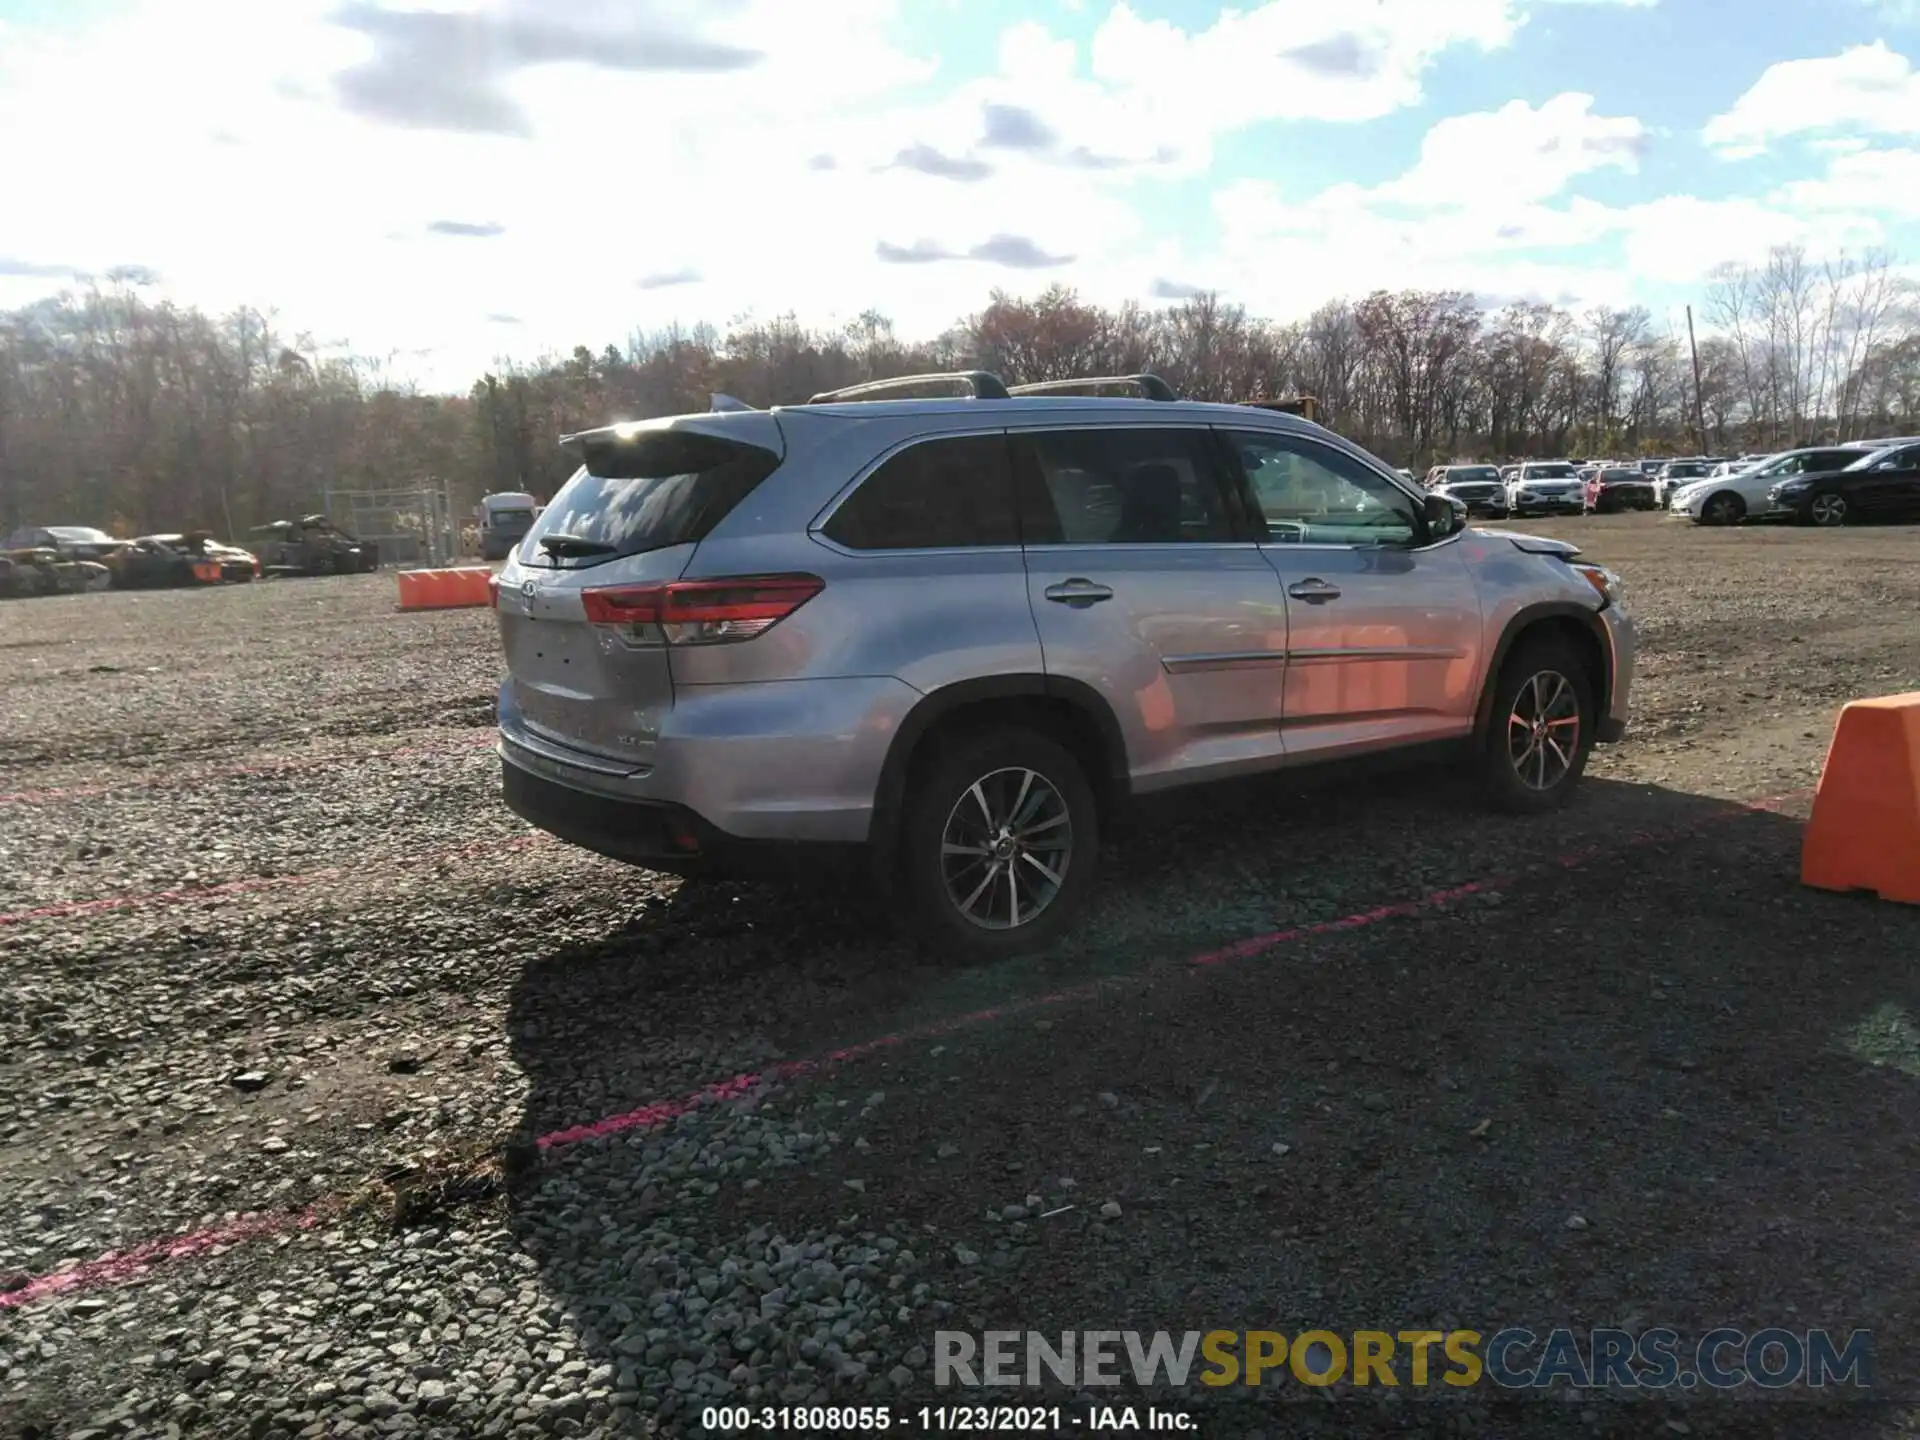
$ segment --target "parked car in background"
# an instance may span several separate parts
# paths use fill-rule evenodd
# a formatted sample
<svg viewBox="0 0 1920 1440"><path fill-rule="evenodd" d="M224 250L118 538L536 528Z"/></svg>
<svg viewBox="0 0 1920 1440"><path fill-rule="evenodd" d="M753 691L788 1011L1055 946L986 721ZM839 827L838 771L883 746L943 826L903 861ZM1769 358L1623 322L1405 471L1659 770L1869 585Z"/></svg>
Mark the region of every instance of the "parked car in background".
<svg viewBox="0 0 1920 1440"><path fill-rule="evenodd" d="M1806 474L1776 483L1770 491L1770 502L1800 522L1829 528L1858 521L1920 518L1920 442L1868 452L1841 470Z"/></svg>
<svg viewBox="0 0 1920 1440"><path fill-rule="evenodd" d="M982 371L960 377L969 398L907 399L928 377L860 386L769 411L717 411L607 427L567 439L582 463L499 573L493 592L507 672L496 706L505 803L562 840L658 871L724 875L842 855L941 949L990 960L1067 934L1097 886L1102 824L1134 794L1449 741L1472 757L1495 804L1526 813L1557 806L1576 786L1591 745L1624 732L1636 641L1615 577L1562 541L1463 528L1454 502L1415 487L1372 455L1313 423L1259 408L1179 401L1157 377L1137 377L1147 399L1015 388Z"/></svg>
<svg viewBox="0 0 1920 1440"><path fill-rule="evenodd" d="M1781 517L1784 513L1775 507L1769 493L1776 483L1805 473L1839 469L1859 458L1862 452L1846 447L1817 447L1780 452L1736 473L1689 482L1674 491L1669 503L1669 513L1687 517L1697 524L1734 525L1750 518Z"/></svg>
<svg viewBox="0 0 1920 1440"><path fill-rule="evenodd" d="M1471 517L1505 518L1508 514L1506 492L1498 470L1490 465L1470 465L1443 466L1439 479L1430 486L1433 491L1462 503Z"/></svg>
<svg viewBox="0 0 1920 1440"><path fill-rule="evenodd" d="M1578 514L1584 507L1584 493L1576 469L1566 461L1527 462L1518 467L1518 474L1507 484L1507 503L1510 514L1516 517L1551 514Z"/></svg>
<svg viewBox="0 0 1920 1440"><path fill-rule="evenodd" d="M51 550L65 560L86 561L100 561L127 544L98 528L81 526L39 526L22 528L12 533L0 547L7 550Z"/></svg>
<svg viewBox="0 0 1920 1440"><path fill-rule="evenodd" d="M1586 481L1583 493L1583 509L1590 514L1613 513L1623 509L1650 510L1655 508L1654 487L1651 479L1640 469L1631 467L1605 467L1598 470Z"/></svg>
<svg viewBox="0 0 1920 1440"><path fill-rule="evenodd" d="M1708 477L1713 468L1705 459L1671 460L1657 472L1652 481L1656 508L1666 509L1673 492L1680 485L1691 481Z"/></svg>
<svg viewBox="0 0 1920 1440"><path fill-rule="evenodd" d="M377 544L359 539L318 513L295 522L283 520L252 528L254 551L264 574L311 576L371 572L379 567Z"/></svg>
<svg viewBox="0 0 1920 1440"><path fill-rule="evenodd" d="M163 588L250 582L260 573L259 561L249 552L214 540L208 531L138 537L112 560L114 586L125 589Z"/></svg>
<svg viewBox="0 0 1920 1440"><path fill-rule="evenodd" d="M489 561L503 559L522 541L534 524L542 508L533 494L524 492L499 492L484 496L475 511L479 523L481 558Z"/></svg>

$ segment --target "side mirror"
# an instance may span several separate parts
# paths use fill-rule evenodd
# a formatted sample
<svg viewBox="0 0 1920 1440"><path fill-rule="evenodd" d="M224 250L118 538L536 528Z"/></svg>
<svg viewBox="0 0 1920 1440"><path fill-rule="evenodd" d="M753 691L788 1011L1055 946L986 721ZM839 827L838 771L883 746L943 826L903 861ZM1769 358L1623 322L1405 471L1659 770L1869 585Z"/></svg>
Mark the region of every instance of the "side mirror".
<svg viewBox="0 0 1920 1440"><path fill-rule="evenodd" d="M1430 535L1436 539L1451 535L1465 528L1468 517L1466 504L1452 497L1436 493L1430 493L1425 498L1425 517Z"/></svg>

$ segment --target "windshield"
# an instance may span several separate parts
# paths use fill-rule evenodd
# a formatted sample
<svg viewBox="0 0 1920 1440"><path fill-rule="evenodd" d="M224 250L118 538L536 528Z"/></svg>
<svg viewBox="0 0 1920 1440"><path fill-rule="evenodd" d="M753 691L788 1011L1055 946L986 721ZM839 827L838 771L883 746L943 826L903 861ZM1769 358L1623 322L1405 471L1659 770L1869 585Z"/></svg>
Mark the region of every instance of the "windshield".
<svg viewBox="0 0 1920 1440"><path fill-rule="evenodd" d="M1629 469L1609 469L1601 472L1600 477L1603 481L1640 481L1644 479L1643 473L1637 470Z"/></svg>
<svg viewBox="0 0 1920 1440"><path fill-rule="evenodd" d="M1524 466L1521 473L1523 479L1538 480L1553 480L1578 478L1572 466L1565 463L1539 463Z"/></svg>
<svg viewBox="0 0 1920 1440"><path fill-rule="evenodd" d="M1446 483L1475 482L1493 482L1499 480L1499 472L1492 466L1468 466L1450 468L1445 477Z"/></svg>

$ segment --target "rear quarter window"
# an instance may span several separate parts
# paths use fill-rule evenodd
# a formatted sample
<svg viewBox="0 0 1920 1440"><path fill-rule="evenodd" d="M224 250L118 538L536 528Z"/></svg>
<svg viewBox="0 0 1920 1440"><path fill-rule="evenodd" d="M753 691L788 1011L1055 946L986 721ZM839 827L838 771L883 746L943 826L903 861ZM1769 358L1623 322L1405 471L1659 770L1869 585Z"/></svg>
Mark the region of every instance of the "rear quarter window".
<svg viewBox="0 0 1920 1440"><path fill-rule="evenodd" d="M1003 435L950 436L916 443L884 460L834 512L820 533L852 550L944 549L1018 545L1019 539L1008 445Z"/></svg>

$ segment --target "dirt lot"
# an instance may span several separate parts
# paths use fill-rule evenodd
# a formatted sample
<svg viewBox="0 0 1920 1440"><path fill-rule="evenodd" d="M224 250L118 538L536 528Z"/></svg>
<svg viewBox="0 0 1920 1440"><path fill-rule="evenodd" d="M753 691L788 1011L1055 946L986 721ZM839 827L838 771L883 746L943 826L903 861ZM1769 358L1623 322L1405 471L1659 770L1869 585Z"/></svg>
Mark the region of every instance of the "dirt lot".
<svg viewBox="0 0 1920 1440"><path fill-rule="evenodd" d="M531 832L500 807L488 725L499 665L487 613L394 614L391 575L0 606L0 1435L694 1435L715 1399L928 1398L937 1328L1333 1329L1789 1326L1875 1331L1875 1404L1847 1395L1637 1400L1559 1387L1546 1399L1279 1390L1258 1404L1187 1392L1206 1434L1894 1435L1916 1433L1914 1196L1920 1176L1920 911L1797 889L1798 822L1841 701L1920 687L1920 531L1697 530L1630 515L1541 525L1624 572L1645 645L1631 738L1597 755L1578 803L1538 822L1492 818L1447 774L1242 787L1144 813L1116 840L1105 894L1075 942L1046 958L966 971L932 965L890 938L854 893L687 886L595 859Z"/></svg>

